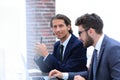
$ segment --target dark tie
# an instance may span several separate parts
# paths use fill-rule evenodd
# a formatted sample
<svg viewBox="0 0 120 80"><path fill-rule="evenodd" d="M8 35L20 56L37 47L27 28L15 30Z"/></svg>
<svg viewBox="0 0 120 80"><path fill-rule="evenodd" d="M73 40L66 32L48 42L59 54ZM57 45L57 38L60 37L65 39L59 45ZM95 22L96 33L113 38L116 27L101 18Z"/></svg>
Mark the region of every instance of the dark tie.
<svg viewBox="0 0 120 80"><path fill-rule="evenodd" d="M62 45L60 45L60 59L62 62L63 58L63 52L64 46Z"/></svg>
<svg viewBox="0 0 120 80"><path fill-rule="evenodd" d="M97 51L98 50L94 49L93 56L93 80L96 80L96 74L97 62Z"/></svg>

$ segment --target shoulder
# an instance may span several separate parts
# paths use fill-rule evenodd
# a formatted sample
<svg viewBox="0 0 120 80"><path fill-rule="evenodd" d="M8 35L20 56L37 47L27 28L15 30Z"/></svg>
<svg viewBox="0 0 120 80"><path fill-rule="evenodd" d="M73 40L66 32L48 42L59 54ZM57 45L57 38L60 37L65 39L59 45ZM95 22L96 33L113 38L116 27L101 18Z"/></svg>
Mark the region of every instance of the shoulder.
<svg viewBox="0 0 120 80"><path fill-rule="evenodd" d="M60 41L56 41L54 45L54 47L56 47L60 45Z"/></svg>
<svg viewBox="0 0 120 80"><path fill-rule="evenodd" d="M67 46L71 46L71 48L76 48L77 49L84 48L83 44L78 38L77 36L76 38L76 36L72 34L72 35L69 41Z"/></svg>
<svg viewBox="0 0 120 80"><path fill-rule="evenodd" d="M79 37L76 37L73 33L70 40L70 41L74 43L75 44L82 44L82 43L80 39L77 38Z"/></svg>
<svg viewBox="0 0 120 80"><path fill-rule="evenodd" d="M108 55L108 58L111 60L113 57L113 60L118 57L120 58L120 53L119 55L120 49L120 42L114 39L107 36L106 35L103 41L105 46L104 45L105 49L105 53L109 54Z"/></svg>
<svg viewBox="0 0 120 80"><path fill-rule="evenodd" d="M105 35L103 42L104 40L104 44L105 42L108 47L113 47L111 48L116 47L120 47L120 42L116 40Z"/></svg>

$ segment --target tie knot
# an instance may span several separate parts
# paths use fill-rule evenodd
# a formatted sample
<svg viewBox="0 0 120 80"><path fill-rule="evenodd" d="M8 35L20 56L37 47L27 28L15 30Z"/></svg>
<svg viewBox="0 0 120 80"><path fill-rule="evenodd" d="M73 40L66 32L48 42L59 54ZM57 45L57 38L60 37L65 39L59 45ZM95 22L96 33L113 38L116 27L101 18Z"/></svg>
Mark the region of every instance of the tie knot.
<svg viewBox="0 0 120 80"><path fill-rule="evenodd" d="M93 51L97 53L97 49L93 49L95 50Z"/></svg>
<svg viewBox="0 0 120 80"><path fill-rule="evenodd" d="M60 47L61 48L65 47L61 44Z"/></svg>

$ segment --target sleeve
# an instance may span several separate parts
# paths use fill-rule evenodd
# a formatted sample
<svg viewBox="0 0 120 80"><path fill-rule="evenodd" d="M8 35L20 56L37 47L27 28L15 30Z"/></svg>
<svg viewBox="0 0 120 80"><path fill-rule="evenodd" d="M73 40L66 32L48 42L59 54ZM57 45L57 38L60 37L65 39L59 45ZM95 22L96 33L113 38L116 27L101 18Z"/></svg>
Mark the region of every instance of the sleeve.
<svg viewBox="0 0 120 80"><path fill-rule="evenodd" d="M68 80L68 75L69 77L68 73L61 73L63 74L63 78L61 79Z"/></svg>
<svg viewBox="0 0 120 80"><path fill-rule="evenodd" d="M54 49L52 54L50 54L46 57L44 58L43 56L39 56L36 58L34 58L35 63L36 63L41 71L47 73L51 71L53 69L55 69L54 64L56 64L57 66L58 60L55 55L57 50L56 51L57 47L58 46L54 45L55 49Z"/></svg>
<svg viewBox="0 0 120 80"><path fill-rule="evenodd" d="M83 77L87 80L88 78L88 71L83 71L79 72L69 72L69 75L68 80L74 80L74 76L77 75L79 75Z"/></svg>
<svg viewBox="0 0 120 80"><path fill-rule="evenodd" d="M36 58L34 58L34 60L35 62L41 71L47 73L49 71L47 66L44 62L44 57L40 56Z"/></svg>
<svg viewBox="0 0 120 80"><path fill-rule="evenodd" d="M110 54L108 58L109 64L110 74L113 80L120 80L120 75L119 77L120 73L120 46L118 47L117 45L116 47L112 47L109 51L109 55Z"/></svg>

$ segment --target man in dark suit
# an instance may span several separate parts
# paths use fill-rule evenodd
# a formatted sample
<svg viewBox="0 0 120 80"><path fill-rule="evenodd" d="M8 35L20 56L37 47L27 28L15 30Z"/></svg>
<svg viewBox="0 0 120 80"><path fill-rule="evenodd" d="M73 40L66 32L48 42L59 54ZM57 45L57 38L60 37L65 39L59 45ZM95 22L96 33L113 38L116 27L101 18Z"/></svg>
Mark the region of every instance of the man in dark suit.
<svg viewBox="0 0 120 80"><path fill-rule="evenodd" d="M54 35L59 39L61 39L55 43L53 53L51 54L48 53L47 49L45 44L37 43L36 46L36 51L38 55L42 55L37 59L35 59L36 64L37 64L42 72L48 72L54 69L56 69L63 72L73 72L86 71L87 69L86 65L87 61L86 52L86 48L83 47L83 43L74 35L73 35L71 26L71 22L69 18L67 16L60 14L57 15L52 18L50 23L51 27L52 30ZM62 61L61 59L61 55L59 51L60 50L59 46L62 44L64 46L62 54Z"/></svg>
<svg viewBox="0 0 120 80"><path fill-rule="evenodd" d="M88 70L88 73L87 71L72 73L67 73L69 74L68 78L69 80L73 80L74 77L74 80L85 80L86 77L86 80L120 80L120 43L117 41L108 37L107 35L103 34L103 30L102 32L103 26L103 22L101 18L97 15L94 13L92 14L86 14L78 18L77 19L75 24L78 26L79 30L79 37L80 39L83 43L86 48L90 46L93 46L97 52L94 52L92 58L90 66ZM50 78L52 76L56 76L60 78L64 78L65 76L60 71L56 70L52 70L49 74ZM96 58L95 56L96 54Z"/></svg>

